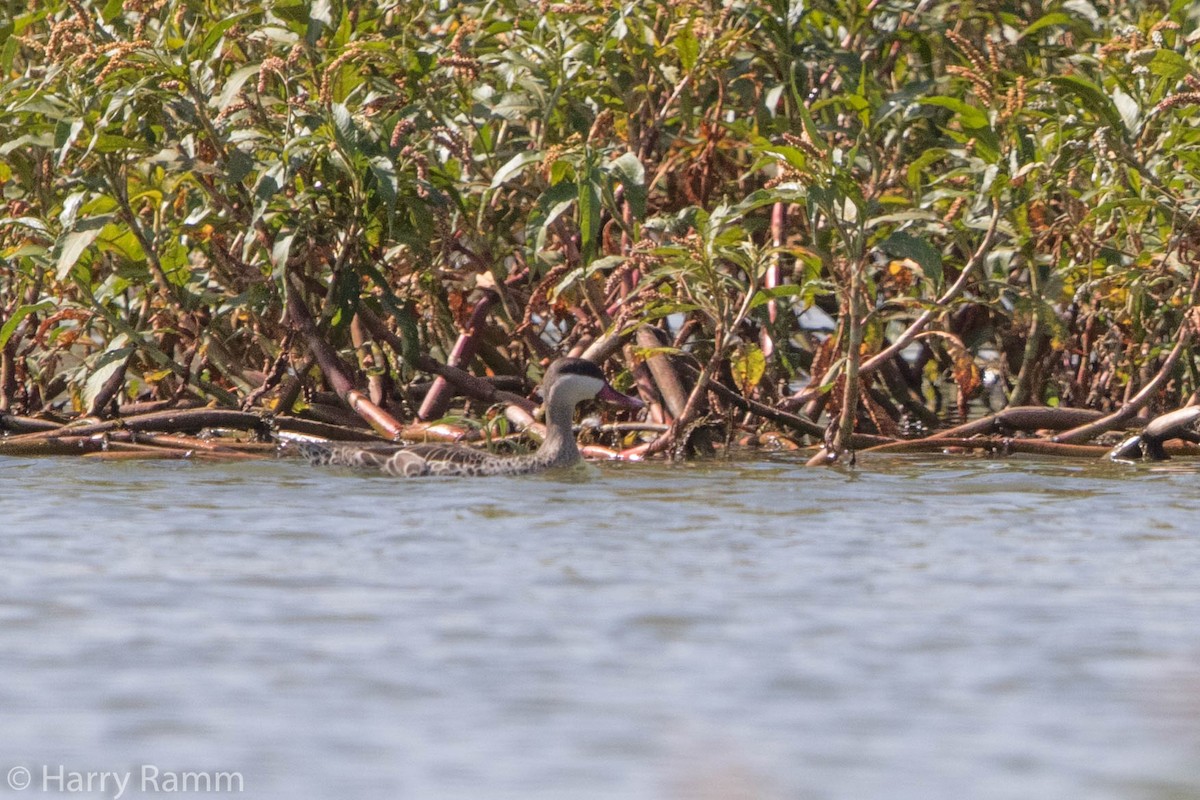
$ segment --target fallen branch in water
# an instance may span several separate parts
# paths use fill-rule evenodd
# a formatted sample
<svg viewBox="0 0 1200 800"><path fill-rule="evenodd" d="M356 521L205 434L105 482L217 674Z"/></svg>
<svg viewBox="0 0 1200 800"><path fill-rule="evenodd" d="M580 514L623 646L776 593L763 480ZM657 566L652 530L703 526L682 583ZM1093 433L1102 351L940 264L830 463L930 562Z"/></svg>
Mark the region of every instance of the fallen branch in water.
<svg viewBox="0 0 1200 800"><path fill-rule="evenodd" d="M228 429L252 431L264 438L270 435L269 424L260 414L224 409L200 408L158 412L102 421L73 423L48 430L8 437L0 440L0 453L6 447L17 443L65 437L83 437L123 430L165 433L198 432L205 429Z"/></svg>
<svg viewBox="0 0 1200 800"><path fill-rule="evenodd" d="M56 430L66 424L60 422L16 415L0 412L0 431L9 431L17 433L36 433Z"/></svg>
<svg viewBox="0 0 1200 800"><path fill-rule="evenodd" d="M105 449L104 439L98 436L62 436L54 438L39 437L23 440L19 436L0 440L0 456L76 456Z"/></svg>
<svg viewBox="0 0 1200 800"><path fill-rule="evenodd" d="M1029 432L1040 430L1063 430L1095 421L1103 416L1102 412L1089 409L1057 408L1037 406L1015 406L983 418L931 434L927 439L963 438L979 435L1005 435L1016 431Z"/></svg>
<svg viewBox="0 0 1200 800"><path fill-rule="evenodd" d="M126 442L133 444L189 451L198 451L216 456L227 455L237 458L245 457L260 458L274 453L279 446L272 442L240 442L235 440L219 438L207 439L149 432L119 431L107 436L110 442Z"/></svg>
<svg viewBox="0 0 1200 800"><path fill-rule="evenodd" d="M1195 429L1197 421L1200 420L1200 406L1190 406L1158 416L1146 425L1142 432L1125 440L1108 452L1108 458L1112 460L1129 460L1134 458L1143 457L1153 461L1165 460L1168 456L1165 444L1168 440L1179 439L1189 443L1200 443L1200 436Z"/></svg>
<svg viewBox="0 0 1200 800"><path fill-rule="evenodd" d="M603 424L593 429L603 433L662 433L669 429L669 425L657 423L639 422L622 422L618 423Z"/></svg>
<svg viewBox="0 0 1200 800"><path fill-rule="evenodd" d="M352 442L375 442L380 440L379 436L367 429L336 425L310 419L291 416L280 416L273 418L278 431L333 440Z"/></svg>
<svg viewBox="0 0 1200 800"><path fill-rule="evenodd" d="M686 446L691 433L697 427L694 423L699 409L700 401L712 381L711 379L723 355L718 349L700 371L696 378L695 383L680 414L674 417L667 429L642 449L639 456L644 457L669 450L679 451ZM663 384L659 384L660 391Z"/></svg>
<svg viewBox="0 0 1200 800"><path fill-rule="evenodd" d="M1001 454L1018 453L1055 456L1097 458L1102 456L1108 451L1107 447L1092 445L1081 445L1054 443L1043 439L1000 437L949 437L936 438L931 437L917 440L897 441L868 448L861 453L937 453L952 449L971 450L984 450L988 452Z"/></svg>
<svg viewBox="0 0 1200 800"><path fill-rule="evenodd" d="M823 438L825 429L805 416L790 413L743 396L734 390L726 386L718 380L711 381L710 387L718 397L743 411L750 413L777 424L819 439Z"/></svg>
<svg viewBox="0 0 1200 800"><path fill-rule="evenodd" d="M169 458L205 458L219 460L255 459L271 457L277 448L273 443L221 441L195 439L119 430L81 436L71 435L20 439L16 437L0 441L0 456L73 456L103 454L124 454L128 457Z"/></svg>

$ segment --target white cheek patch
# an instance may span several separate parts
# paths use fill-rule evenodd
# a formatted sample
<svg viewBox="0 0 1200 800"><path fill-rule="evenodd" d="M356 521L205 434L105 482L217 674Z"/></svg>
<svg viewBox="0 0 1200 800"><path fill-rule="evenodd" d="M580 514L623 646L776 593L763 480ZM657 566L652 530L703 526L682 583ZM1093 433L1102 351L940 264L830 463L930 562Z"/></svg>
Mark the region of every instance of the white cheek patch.
<svg viewBox="0 0 1200 800"><path fill-rule="evenodd" d="M589 376L579 375L566 375L558 380L556 393L561 392L573 404L595 397L605 385L604 381Z"/></svg>

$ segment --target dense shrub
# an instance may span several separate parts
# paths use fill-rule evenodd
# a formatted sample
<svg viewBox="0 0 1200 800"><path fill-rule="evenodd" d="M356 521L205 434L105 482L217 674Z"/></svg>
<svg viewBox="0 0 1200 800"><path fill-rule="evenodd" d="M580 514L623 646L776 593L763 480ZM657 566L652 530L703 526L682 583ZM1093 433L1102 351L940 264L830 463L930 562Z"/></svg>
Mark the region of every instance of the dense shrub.
<svg viewBox="0 0 1200 800"><path fill-rule="evenodd" d="M1175 405L1198 387L1185 314L1197 303L1198 7L1190 2L805 2L410 2L398 3L39 0L0 24L0 326L0 409L103 411L116 401L194 396L238 405L284 357L303 366L305 342L288 334L287 292L299 290L321 318L323 334L368 373L404 383L418 373L418 355L446 359L481 285L498 292L475 368L524 375L530 363L652 323L666 334L618 352L631 371L647 356L674 355L684 381L719 380L743 394L884 432L953 385L965 400L980 393L984 374L997 377L1006 402L1114 408L1147 383L1176 341L1187 349L1155 400ZM906 358L868 361L924 315ZM365 307L405 342L394 347L353 324Z"/></svg>

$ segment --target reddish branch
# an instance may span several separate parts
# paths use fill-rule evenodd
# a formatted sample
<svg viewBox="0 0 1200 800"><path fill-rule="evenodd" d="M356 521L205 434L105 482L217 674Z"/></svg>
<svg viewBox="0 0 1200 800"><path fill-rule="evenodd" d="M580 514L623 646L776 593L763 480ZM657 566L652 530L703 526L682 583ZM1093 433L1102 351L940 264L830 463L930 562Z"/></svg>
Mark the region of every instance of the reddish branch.
<svg viewBox="0 0 1200 800"><path fill-rule="evenodd" d="M442 364L428 355L420 354L413 366L418 369L446 379L450 383L463 395L480 402L488 404L496 404L500 403L517 406L528 412L534 411L538 405L523 396L499 389L487 381L480 379L461 369ZM372 335L389 345L396 353L404 353L404 345L402 339L388 328L374 313L364 306L360 306L358 314Z"/></svg>
<svg viewBox="0 0 1200 800"><path fill-rule="evenodd" d="M330 385L346 404L375 429L388 438L394 440L401 437L404 427L399 421L382 409L356 388L350 370L338 355L336 351L320 334L310 311L302 299L299 282L292 278L287 301L287 314L292 323L300 332Z"/></svg>
<svg viewBox="0 0 1200 800"><path fill-rule="evenodd" d="M469 365L478 349L478 340L485 324L487 315L500 298L496 292L487 290L475 306L466 330L459 336L445 366L460 369ZM421 405L417 417L422 420L436 419L445 416L454 394L454 386L443 374L438 374L431 388Z"/></svg>

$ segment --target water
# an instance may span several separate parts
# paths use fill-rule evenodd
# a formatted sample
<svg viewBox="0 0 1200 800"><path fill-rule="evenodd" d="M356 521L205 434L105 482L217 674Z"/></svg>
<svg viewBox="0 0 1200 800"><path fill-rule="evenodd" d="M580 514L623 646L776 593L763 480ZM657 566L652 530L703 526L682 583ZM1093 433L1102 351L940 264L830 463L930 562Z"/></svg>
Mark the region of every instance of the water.
<svg viewBox="0 0 1200 800"><path fill-rule="evenodd" d="M79 459L0 459L0 797L58 796L71 772L132 772L128 797L145 796L141 770L239 773L252 798L688 798L1175 798L1200 796L1200 539L1194 520L1200 469L1178 461L1163 469L1023 460L876 457L852 473L805 469L790 455L743 463L603 465L549 477L399 481L289 463L100 463ZM3 784L11 766L29 768L32 787L19 795ZM81 796L114 797L113 786Z"/></svg>

